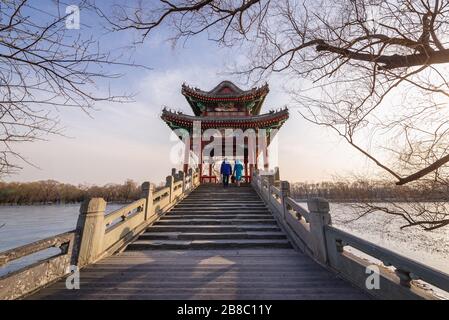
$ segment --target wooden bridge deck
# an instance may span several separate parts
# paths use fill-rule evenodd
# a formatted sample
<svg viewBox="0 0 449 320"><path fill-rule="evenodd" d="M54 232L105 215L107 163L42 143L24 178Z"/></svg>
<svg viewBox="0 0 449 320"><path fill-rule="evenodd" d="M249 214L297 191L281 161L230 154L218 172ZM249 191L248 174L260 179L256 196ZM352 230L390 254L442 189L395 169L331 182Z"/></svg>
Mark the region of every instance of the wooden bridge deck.
<svg viewBox="0 0 449 320"><path fill-rule="evenodd" d="M204 250L162 251L158 250L134 252L126 252L107 258L96 264L81 270L80 290L67 290L63 280L29 297L33 299L231 299L367 299L365 295L358 290L317 264L308 257L292 249L244 249L242 250Z"/></svg>
<svg viewBox="0 0 449 320"><path fill-rule="evenodd" d="M317 263L306 255L293 248L267 208L251 187L231 188L224 190L216 186L200 186L145 232L124 252L104 259L81 270L79 290L67 290L63 279L27 298L31 299L298 299L368 299L367 295Z"/></svg>

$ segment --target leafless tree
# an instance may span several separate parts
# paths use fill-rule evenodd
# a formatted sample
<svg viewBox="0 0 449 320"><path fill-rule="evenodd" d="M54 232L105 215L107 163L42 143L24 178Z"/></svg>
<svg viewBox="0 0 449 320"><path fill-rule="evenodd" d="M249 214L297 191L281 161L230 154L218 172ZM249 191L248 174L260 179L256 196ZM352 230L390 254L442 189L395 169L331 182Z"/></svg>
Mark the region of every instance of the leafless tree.
<svg viewBox="0 0 449 320"><path fill-rule="evenodd" d="M368 158L399 185L411 183L430 183L437 189L448 182L449 141L447 64L449 60L449 2L444 0L277 0L162 0L158 2L137 3L134 7L114 7L111 14L103 13L115 30L138 30L144 40L159 27L165 26L172 30L171 39L177 42L207 31L210 39L221 45L239 48L248 54L247 65L237 65L235 72L253 81L258 81L274 72L285 73L285 84L302 116L315 124L329 128Z"/></svg>
<svg viewBox="0 0 449 320"><path fill-rule="evenodd" d="M101 50L98 39L88 26L81 24L81 30L67 28L66 22L74 13L66 10L68 5L57 1L17 0L0 0L0 140L2 144L0 151L0 176L12 173L21 168L23 161L29 162L14 148L18 143L29 142L44 138L49 134L62 134L57 113L60 107L76 107L88 112L97 101L126 101L131 97L123 95L114 96L106 89L104 94L101 93L101 80L116 78L120 74L108 73L106 66L122 64L120 54L114 55L110 52ZM91 3L81 0L74 2L82 12L94 10Z"/></svg>

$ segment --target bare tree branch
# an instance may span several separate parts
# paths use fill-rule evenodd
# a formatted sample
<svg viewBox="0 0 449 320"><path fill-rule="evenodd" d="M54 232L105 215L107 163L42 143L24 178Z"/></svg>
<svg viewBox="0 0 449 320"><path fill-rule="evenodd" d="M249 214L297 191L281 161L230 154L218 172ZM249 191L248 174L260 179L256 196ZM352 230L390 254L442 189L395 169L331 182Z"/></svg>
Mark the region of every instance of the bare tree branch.
<svg viewBox="0 0 449 320"><path fill-rule="evenodd" d="M101 12L114 30L138 30L144 40L159 28L165 26L172 31L169 37L175 43L206 32L210 39L228 47L238 49L248 54L248 64L236 66L235 73L252 82L256 82L276 72L285 74L285 84L302 116L309 121L331 129L367 158L382 171L387 172L397 185L424 183L437 190L449 182L449 127L447 116L449 47L449 2L438 0L347 0L340 1L322 0L282 0L278 1L226 0L205 1L197 0L165 0L157 2L138 2L128 7L115 7L109 12ZM424 221L431 221L432 228L444 226L446 218L430 211L426 212ZM418 223L422 220L413 220L410 224ZM439 223L431 218L438 217Z"/></svg>
<svg viewBox="0 0 449 320"><path fill-rule="evenodd" d="M93 108L94 104L101 101L121 102L130 101L131 95L113 95L108 92L104 94L98 93L102 82L106 83L110 79L119 78L120 74L108 73L108 66L115 65L135 66L122 61L119 53L100 50L100 41L81 24L81 30L68 30L65 23L70 14L66 14L66 5L57 0L46 6L46 11L39 9L40 1L32 0L0 1L0 141L0 176L21 170L22 163L31 163L15 150L16 144L44 139L49 134L62 134L57 112L59 108L76 107L87 113ZM82 12L92 11L96 7L87 0L80 0L75 3Z"/></svg>

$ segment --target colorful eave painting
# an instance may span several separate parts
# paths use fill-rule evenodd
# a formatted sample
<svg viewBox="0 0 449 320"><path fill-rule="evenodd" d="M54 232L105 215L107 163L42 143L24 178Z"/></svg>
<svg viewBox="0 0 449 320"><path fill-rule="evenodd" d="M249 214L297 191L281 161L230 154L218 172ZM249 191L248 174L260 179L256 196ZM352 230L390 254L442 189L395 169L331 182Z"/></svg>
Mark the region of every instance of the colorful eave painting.
<svg viewBox="0 0 449 320"><path fill-rule="evenodd" d="M255 116L248 116L224 117L222 118L206 116L193 116L175 112L164 109L161 117L168 125L173 130L182 128L191 132L193 127L194 121L201 121L201 129L210 129L208 128L217 129L223 128L258 129L279 129L289 117L289 113L287 108L277 111Z"/></svg>
<svg viewBox="0 0 449 320"><path fill-rule="evenodd" d="M268 83L258 88L253 88L249 90L243 90L230 81L223 81L213 89L209 91L204 91L197 88L193 88L185 84L182 85L182 94L185 96L195 115L202 115L208 105L211 105L219 103L231 103L244 104L246 108L249 108L249 113L255 115L259 114L264 100L269 91Z"/></svg>

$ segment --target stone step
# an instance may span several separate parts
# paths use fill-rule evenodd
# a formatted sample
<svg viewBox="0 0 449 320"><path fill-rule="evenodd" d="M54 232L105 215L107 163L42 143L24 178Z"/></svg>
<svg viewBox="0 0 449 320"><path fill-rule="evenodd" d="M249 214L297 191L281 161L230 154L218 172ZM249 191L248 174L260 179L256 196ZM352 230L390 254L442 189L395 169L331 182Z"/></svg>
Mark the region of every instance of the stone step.
<svg viewBox="0 0 449 320"><path fill-rule="evenodd" d="M193 207L195 208L180 206L176 206L171 209L171 211L175 210L180 211L189 211L191 212L196 211L194 212L201 211L231 211L229 210L235 211L239 210L240 211L268 211L268 207L262 207L264 206L256 207L222 207L211 206Z"/></svg>
<svg viewBox="0 0 449 320"><path fill-rule="evenodd" d="M213 195L216 197L223 197L233 194L233 195L246 196L257 196L258 194L254 191L247 190L243 191L235 190L223 190L223 188L218 189L220 190L210 191L205 190L201 191L195 191L190 194L193 195L202 195L206 194Z"/></svg>
<svg viewBox="0 0 449 320"><path fill-rule="evenodd" d="M190 194L193 195L202 195L207 194L212 195L215 197L225 197L230 195L245 196L250 196L254 197L259 195L256 192L252 191L238 191L232 190L234 191L219 189L221 190L213 191L204 191L194 192Z"/></svg>
<svg viewBox="0 0 449 320"><path fill-rule="evenodd" d="M273 232L280 231L280 228L276 225L259 225L244 224L240 225L233 226L229 225L155 225L147 228L146 232L176 232L199 233L213 233L224 232L222 233L231 232L250 232L254 231L259 232Z"/></svg>
<svg viewBox="0 0 449 320"><path fill-rule="evenodd" d="M218 196L211 194L203 194L199 195L189 195L188 199L193 200L216 199L231 200L237 200L235 199L242 200L260 200L259 196L255 195L249 195L233 194L229 194L222 196Z"/></svg>
<svg viewBox="0 0 449 320"><path fill-rule="evenodd" d="M229 204L235 203L240 204L244 203L251 204L263 204L265 203L261 200L255 200L257 199L251 200L244 200L244 201L233 199L223 199L219 200L215 199L191 199L187 198L182 201L182 203L214 203L219 202Z"/></svg>
<svg viewBox="0 0 449 320"><path fill-rule="evenodd" d="M184 209L193 211L200 210L218 210L222 209L233 210L244 210L248 209L257 210L265 210L269 209L264 205L260 206L245 206L247 205L235 206L209 205L198 205L192 206L182 205L178 205L173 209Z"/></svg>
<svg viewBox="0 0 449 320"><path fill-rule="evenodd" d="M181 210L175 209L173 209L166 214L168 215L175 215L180 216L188 214L203 215L216 215L214 214L223 215L235 214L250 215L270 215L271 217L271 213L267 210L222 210L224 209L218 210L196 210L194 211L185 209Z"/></svg>
<svg viewBox="0 0 449 320"><path fill-rule="evenodd" d="M216 197L209 195L204 195L200 197L198 197L186 198L184 202L219 202L217 201L224 202L247 202L251 203L255 202L262 203L264 202L259 199L261 198L253 197L240 197L236 195L229 196L225 197Z"/></svg>
<svg viewBox="0 0 449 320"><path fill-rule="evenodd" d="M274 218L270 220L258 219L231 219L227 220L211 219L194 219L166 220L162 220L156 221L154 225L235 225L258 224L263 224L276 225L276 220L275 222Z"/></svg>
<svg viewBox="0 0 449 320"><path fill-rule="evenodd" d="M232 200L226 199L220 199L212 198L208 200L198 199L191 199L188 201L183 201L180 203L197 204L202 204L200 203L209 204L213 203L224 204L228 204L230 205L235 203L236 204L264 204L264 202L259 200L247 199L238 199L238 198L234 196Z"/></svg>
<svg viewBox="0 0 449 320"><path fill-rule="evenodd" d="M139 240L160 240L164 239L179 240L187 240L228 239L286 239L285 233L279 232L253 232L218 232L200 233L178 232L146 232L139 237Z"/></svg>
<svg viewBox="0 0 449 320"><path fill-rule="evenodd" d="M265 203L261 201L255 202L247 202L243 200L238 199L237 201L225 201L214 199L214 201L204 201L200 200L192 202L181 201L178 205L190 205L188 206L197 205L208 205L206 206L213 205L234 206L248 205L249 206L261 206L265 205Z"/></svg>
<svg viewBox="0 0 449 320"><path fill-rule="evenodd" d="M267 219L272 220L273 216L268 213L264 214L252 214L248 215L242 214L196 214L196 211L195 214L182 214L178 215L168 214L162 217L161 220L173 220L196 219L221 219L225 220L232 219L252 219L265 220Z"/></svg>
<svg viewBox="0 0 449 320"><path fill-rule="evenodd" d="M207 199L224 199L229 200L237 198L245 199L260 200L259 196L256 194L240 194L238 193L232 194L216 195L214 194L205 193L203 194L190 194L189 197L191 199L206 199L205 196L209 197Z"/></svg>
<svg viewBox="0 0 449 320"><path fill-rule="evenodd" d="M188 205L197 204L202 204L209 205L213 204L238 205L246 204L251 205L261 205L265 204L263 201L257 200L236 199L235 196L233 200L225 199L211 199L207 200L199 199L191 199L188 201L183 201L178 204L190 204Z"/></svg>
<svg viewBox="0 0 449 320"><path fill-rule="evenodd" d="M213 187L207 186L201 186L195 189L195 192L219 192L217 193L224 192L255 192L253 188L249 186L233 187L228 188L224 188L221 184L218 184Z"/></svg>
<svg viewBox="0 0 449 320"><path fill-rule="evenodd" d="M224 240L194 240L190 241L186 240L138 240L128 245L127 250L135 251L140 250L178 250L182 249L186 250L191 249L226 249L249 248L292 248L288 240L256 240L258 239L250 240L242 240L226 239Z"/></svg>
<svg viewBox="0 0 449 320"><path fill-rule="evenodd" d="M185 250L198 249L198 251L206 250L235 249L241 250L246 249L254 249L258 251L265 249L279 250L292 248L285 234L280 228L265 203L251 187L235 188L224 189L220 185L215 186L201 186L195 190L151 226L133 243L128 246L127 251L150 250Z"/></svg>

